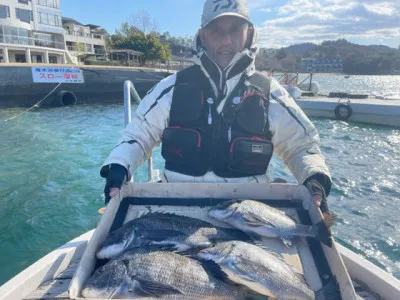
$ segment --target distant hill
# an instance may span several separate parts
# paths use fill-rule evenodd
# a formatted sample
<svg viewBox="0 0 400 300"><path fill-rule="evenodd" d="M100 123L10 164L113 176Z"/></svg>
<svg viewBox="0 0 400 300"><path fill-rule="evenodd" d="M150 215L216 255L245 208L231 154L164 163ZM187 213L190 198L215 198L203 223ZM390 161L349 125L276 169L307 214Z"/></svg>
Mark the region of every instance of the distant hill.
<svg viewBox="0 0 400 300"><path fill-rule="evenodd" d="M285 49L287 53L302 54L308 51L314 50L314 49L318 47L316 44L310 43L301 43L303 44L298 44L292 45L286 48Z"/></svg>
<svg viewBox="0 0 400 300"><path fill-rule="evenodd" d="M284 70L295 72L297 71L297 67L302 58L311 57L321 59L341 58L343 65L343 72L349 74L372 75L381 75L396 74L400 68L400 49L391 48L383 45L370 45L368 46L351 43L344 39L340 39L335 41L325 41L318 45L311 43L305 43L292 45L288 47L279 49L273 57L262 57L258 59L258 66L265 69Z"/></svg>

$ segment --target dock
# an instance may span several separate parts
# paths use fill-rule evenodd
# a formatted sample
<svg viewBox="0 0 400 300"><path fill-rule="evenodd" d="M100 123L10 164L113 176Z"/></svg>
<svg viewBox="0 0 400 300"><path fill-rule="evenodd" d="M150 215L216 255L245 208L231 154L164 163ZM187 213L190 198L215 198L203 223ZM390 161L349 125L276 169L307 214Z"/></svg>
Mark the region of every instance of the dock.
<svg viewBox="0 0 400 300"><path fill-rule="evenodd" d="M0 64L0 108L21 107L31 107L51 92L47 99L39 106L44 107L51 107L62 106L68 104L96 104L119 103L123 104L123 88L125 80L129 80L133 82L138 93L142 97L156 84L161 80L171 74L167 70L147 68L125 67L100 66L78 65L71 65L29 64ZM48 82L35 82L32 74L32 70L37 68L46 69L70 69L74 68L79 70L84 82L73 83L67 82L59 84Z"/></svg>
<svg viewBox="0 0 400 300"><path fill-rule="evenodd" d="M301 107L308 117L319 117L346 121L380 125L396 127L400 128L400 99L384 100L372 98L362 99L354 99L332 98L318 95L313 97L306 96L296 99L296 103Z"/></svg>

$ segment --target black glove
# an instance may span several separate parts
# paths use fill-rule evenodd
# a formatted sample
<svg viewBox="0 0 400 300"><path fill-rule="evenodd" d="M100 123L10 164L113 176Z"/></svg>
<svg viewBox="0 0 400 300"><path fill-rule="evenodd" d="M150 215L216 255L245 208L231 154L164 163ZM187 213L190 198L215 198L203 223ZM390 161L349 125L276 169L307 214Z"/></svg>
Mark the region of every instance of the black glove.
<svg viewBox="0 0 400 300"><path fill-rule="evenodd" d="M325 175L321 174L316 174L307 179L304 183L304 184L307 188L312 196L317 195L321 196L322 199L320 207L321 212L324 213L324 212L329 214L329 210L327 202L327 197L330 191L331 186L331 182L329 178Z"/></svg>
<svg viewBox="0 0 400 300"><path fill-rule="evenodd" d="M111 198L109 194L110 194L111 187L112 188L116 188L120 189L122 186L124 182L126 182L128 175L126 168L118 164L112 164L106 166L102 168L100 173L103 178L106 178L106 184L104 190L105 200L105 204L107 205Z"/></svg>

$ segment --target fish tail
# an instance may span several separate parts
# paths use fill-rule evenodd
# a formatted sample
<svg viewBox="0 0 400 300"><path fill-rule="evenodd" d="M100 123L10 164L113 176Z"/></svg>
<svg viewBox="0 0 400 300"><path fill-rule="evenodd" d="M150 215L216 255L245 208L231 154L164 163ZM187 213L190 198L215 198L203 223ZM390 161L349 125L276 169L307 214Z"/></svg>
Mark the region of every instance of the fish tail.
<svg viewBox="0 0 400 300"><path fill-rule="evenodd" d="M331 248L333 245L333 241L332 234L330 230L324 220L323 220L318 223L312 226L311 233L312 231L312 236L317 240L321 242Z"/></svg>

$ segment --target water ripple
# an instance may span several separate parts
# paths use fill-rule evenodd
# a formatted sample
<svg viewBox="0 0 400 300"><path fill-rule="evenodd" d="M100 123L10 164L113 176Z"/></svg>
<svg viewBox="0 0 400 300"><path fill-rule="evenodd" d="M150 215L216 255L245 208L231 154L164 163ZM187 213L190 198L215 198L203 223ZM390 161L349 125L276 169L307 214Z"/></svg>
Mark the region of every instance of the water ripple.
<svg viewBox="0 0 400 300"><path fill-rule="evenodd" d="M103 204L102 192L104 181L99 175L100 165L117 142L123 127L123 109L121 105L98 106L94 105L33 111L12 122L0 123L0 159L2 163L0 182L0 252L0 284L51 250L95 226L99 218L97 211ZM339 214L338 221L333 230L338 241L396 276L400 273L399 245L400 241L400 221L398 214L400 195L400 131L383 127L351 124L331 120L315 119L314 122L320 132L323 151L333 176L333 185L329 201L330 209ZM275 157L272 161L271 175L295 182L293 177L281 161ZM155 168L164 168L159 148L154 153ZM0 121L15 114L21 110L0 110ZM136 178L144 180L147 176L146 166L137 171Z"/></svg>

